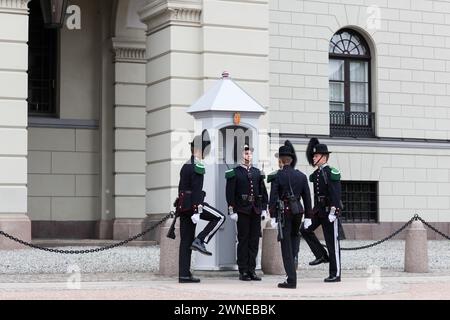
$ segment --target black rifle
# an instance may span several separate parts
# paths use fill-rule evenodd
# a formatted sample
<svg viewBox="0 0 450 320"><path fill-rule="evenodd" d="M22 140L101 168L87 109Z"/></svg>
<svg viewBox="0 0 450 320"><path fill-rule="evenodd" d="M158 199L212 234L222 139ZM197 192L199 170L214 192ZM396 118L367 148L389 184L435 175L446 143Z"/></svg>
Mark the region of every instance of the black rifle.
<svg viewBox="0 0 450 320"><path fill-rule="evenodd" d="M176 221L179 215L175 213L173 221L168 231L167 236L168 238L172 239L176 239L175 230Z"/></svg>
<svg viewBox="0 0 450 320"><path fill-rule="evenodd" d="M277 216L277 222L278 235L277 239L279 242L283 240L284 238L283 232L284 220L284 202L281 200L277 200L276 208Z"/></svg>
<svg viewBox="0 0 450 320"><path fill-rule="evenodd" d="M179 199L178 197L173 204L176 209L175 213L173 215L173 221L168 231L167 236L168 238L172 239L176 239L175 230L176 221L179 216L179 213L177 212Z"/></svg>

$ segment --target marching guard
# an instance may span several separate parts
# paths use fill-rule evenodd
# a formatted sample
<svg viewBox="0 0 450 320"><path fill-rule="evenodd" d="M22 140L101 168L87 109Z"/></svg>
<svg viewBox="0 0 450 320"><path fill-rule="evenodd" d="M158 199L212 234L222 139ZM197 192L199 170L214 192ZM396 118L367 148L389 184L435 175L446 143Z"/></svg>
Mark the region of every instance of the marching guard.
<svg viewBox="0 0 450 320"><path fill-rule="evenodd" d="M313 216L305 220L301 229L301 234L306 241L316 258L310 265L315 265L329 262L329 277L323 280L326 282L341 282L341 259L339 237L339 215L342 208L341 199L341 175L339 170L328 165L329 155L332 153L328 151L327 145L321 144L317 138L312 138L307 146L306 156L310 165L317 168L310 177L310 182L313 182L314 188L314 201ZM328 252L323 247L314 232L321 224Z"/></svg>
<svg viewBox="0 0 450 320"><path fill-rule="evenodd" d="M206 193L202 191L205 171L205 167L202 162L207 153L210 142L204 139L205 132L200 136L196 136L191 144L191 157L189 161L184 164L180 172L180 178L178 191L179 195L175 203L176 212L180 219L180 236L179 261L179 283L199 283L200 279L193 277L190 271L192 250L198 251L203 254L208 255L212 255L204 245L208 243L225 221L225 217L221 212L207 204L204 200ZM209 221L205 228L195 238L195 233L196 225L200 219Z"/></svg>

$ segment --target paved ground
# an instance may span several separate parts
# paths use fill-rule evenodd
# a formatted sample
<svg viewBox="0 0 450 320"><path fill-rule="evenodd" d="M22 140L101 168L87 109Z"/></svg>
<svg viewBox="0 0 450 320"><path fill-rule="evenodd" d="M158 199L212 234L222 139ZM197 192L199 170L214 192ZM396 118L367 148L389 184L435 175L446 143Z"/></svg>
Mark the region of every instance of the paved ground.
<svg viewBox="0 0 450 320"><path fill-rule="evenodd" d="M446 270L423 274L410 274L381 270L377 278L377 272L370 273L359 271L344 271L342 283L327 284L323 282L323 275L321 271L304 271L300 270L298 288L294 290L278 289L275 284L285 279L280 276L265 276L262 282L240 282L232 273L218 274L202 274L202 284L178 284L175 279L160 277L152 273L118 274L114 273L102 274L82 274L80 283L76 275L22 275L18 276L8 275L0 275L0 300L6 300L27 299L31 300L52 299L60 300L64 299L93 300L99 299L114 300L130 299L143 300L190 300L194 298L198 300L242 300L329 299L343 300L364 299L441 299L450 300L450 271Z"/></svg>

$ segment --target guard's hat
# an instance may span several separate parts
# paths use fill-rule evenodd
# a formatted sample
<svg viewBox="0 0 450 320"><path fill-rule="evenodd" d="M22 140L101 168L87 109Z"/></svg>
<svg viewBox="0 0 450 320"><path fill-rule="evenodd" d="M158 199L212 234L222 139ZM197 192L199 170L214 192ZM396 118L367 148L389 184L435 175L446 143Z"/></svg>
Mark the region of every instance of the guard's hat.
<svg viewBox="0 0 450 320"><path fill-rule="evenodd" d="M314 164L313 158L315 154L320 154L327 155L331 153L328 149L327 145L325 144L320 143L318 139L316 138L311 138L311 139L307 147L306 154L307 159L309 163L313 166Z"/></svg>
<svg viewBox="0 0 450 320"><path fill-rule="evenodd" d="M296 167L295 166L297 162L297 158L295 150L292 144L289 140L286 140L284 144L284 145L279 148L279 152L275 154L275 157L280 158L278 157L286 156L291 157L293 160L291 164L292 167Z"/></svg>
<svg viewBox="0 0 450 320"><path fill-rule="evenodd" d="M249 151L253 152L254 150L254 148L249 146L250 145L246 144L242 147L242 151Z"/></svg>
<svg viewBox="0 0 450 320"><path fill-rule="evenodd" d="M209 153L210 149L209 147L211 143L210 140L209 135L207 129L203 130L203 131L201 135L195 136L192 142L190 142L191 147L195 149L200 149L200 147L204 156L205 156Z"/></svg>

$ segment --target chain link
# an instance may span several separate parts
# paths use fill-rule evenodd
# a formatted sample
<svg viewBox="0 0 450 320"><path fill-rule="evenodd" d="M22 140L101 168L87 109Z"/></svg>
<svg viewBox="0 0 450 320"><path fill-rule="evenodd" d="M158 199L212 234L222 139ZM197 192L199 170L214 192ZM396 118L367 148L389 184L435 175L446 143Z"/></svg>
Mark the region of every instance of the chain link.
<svg viewBox="0 0 450 320"><path fill-rule="evenodd" d="M104 251L116 248L122 246L143 236L151 231L155 229L166 221L173 216L174 212L171 212L161 220L155 224L143 231L129 238L118 243L112 244L104 247L82 250L65 250L49 248L41 247L17 238L7 233L0 230L0 235L1 235L13 241L28 247L39 250L53 253L73 255L80 254L84 254L95 253Z"/></svg>

